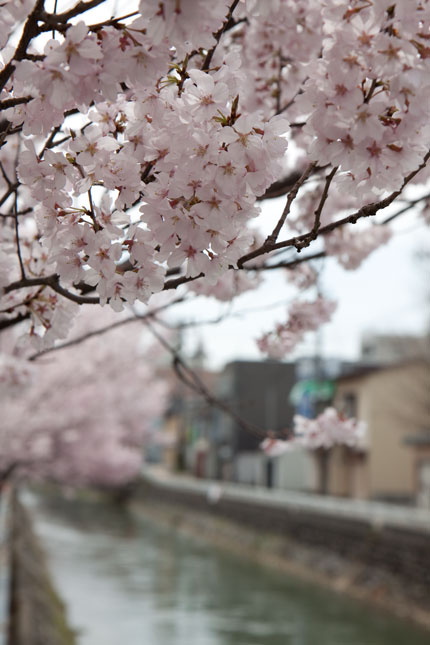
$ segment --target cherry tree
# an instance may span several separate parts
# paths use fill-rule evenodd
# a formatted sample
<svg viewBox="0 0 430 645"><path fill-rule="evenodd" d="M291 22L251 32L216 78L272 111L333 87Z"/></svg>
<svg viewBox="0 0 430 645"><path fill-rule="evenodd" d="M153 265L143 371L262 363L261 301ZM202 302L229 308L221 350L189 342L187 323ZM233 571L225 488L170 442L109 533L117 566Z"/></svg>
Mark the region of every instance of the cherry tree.
<svg viewBox="0 0 430 645"><path fill-rule="evenodd" d="M261 336L258 346L270 356L283 357L309 332L330 319L336 304L312 292L318 279L312 260L333 256L346 269L356 269L368 254L390 239L392 221L413 209L428 219L430 196L428 185L430 86L430 2L426 0L227 0L148 0L113 3L103 0L51 2L44 0L5 0L0 17L0 224L2 231L0 254L0 328L18 328L21 354L45 349L67 336L79 306L103 306L118 312L139 302L151 309L154 294L171 290L226 299L259 286L266 271L280 270L299 291L284 320ZM274 229L262 234L260 200L285 196Z"/></svg>
<svg viewBox="0 0 430 645"><path fill-rule="evenodd" d="M142 329L138 319L127 318L128 323L109 330L108 339L99 333L101 319L95 310L88 310L80 316L72 337L73 348L47 353L26 372L18 370L19 378L9 379L2 392L2 424L0 430L0 472L6 472L15 466L26 476L52 479L74 485L94 485L117 488L135 479L139 473L145 447L157 431L157 422L164 410L168 390L166 380L155 368L160 358L160 350ZM111 321L108 327L118 324Z"/></svg>

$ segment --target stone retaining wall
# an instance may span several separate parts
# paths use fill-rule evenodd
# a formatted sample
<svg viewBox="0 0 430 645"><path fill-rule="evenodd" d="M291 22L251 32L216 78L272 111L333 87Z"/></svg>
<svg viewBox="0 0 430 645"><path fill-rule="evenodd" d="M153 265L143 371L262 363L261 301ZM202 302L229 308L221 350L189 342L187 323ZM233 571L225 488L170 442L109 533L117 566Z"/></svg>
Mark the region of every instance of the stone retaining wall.
<svg viewBox="0 0 430 645"><path fill-rule="evenodd" d="M75 635L67 624L64 607L52 584L41 547L33 531L29 515L18 499L17 495L13 494L11 502L10 517L10 605L9 628L4 645L76 645Z"/></svg>
<svg viewBox="0 0 430 645"><path fill-rule="evenodd" d="M225 520L236 528L231 532L231 540L253 541L261 552L261 544L276 544L267 558L277 561L288 560L295 570L298 560L302 569L309 569L308 573L324 578L332 586L350 591L355 595L378 601L399 613L413 618L430 628L430 537L424 522L411 529L398 523L376 523L372 521L326 512L312 511L296 504L268 504L255 492L255 501L251 500L252 488L246 493L228 495L223 489L198 489L180 478L159 478L145 474L138 492L139 497L155 510L161 504L169 506L179 522L190 521L198 524L202 532L218 531L217 519L224 521L220 530L226 532ZM195 520L195 514L199 514L201 519Z"/></svg>

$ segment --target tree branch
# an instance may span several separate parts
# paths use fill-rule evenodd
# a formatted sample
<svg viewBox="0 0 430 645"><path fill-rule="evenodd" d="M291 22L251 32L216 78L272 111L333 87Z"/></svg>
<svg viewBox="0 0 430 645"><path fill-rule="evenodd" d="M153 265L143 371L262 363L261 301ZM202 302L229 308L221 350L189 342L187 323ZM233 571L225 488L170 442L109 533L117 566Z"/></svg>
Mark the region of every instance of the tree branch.
<svg viewBox="0 0 430 645"><path fill-rule="evenodd" d="M22 322L30 318L30 313L28 312L24 314L19 314L13 318L7 318L0 320L0 330L3 330L13 326Z"/></svg>
<svg viewBox="0 0 430 645"><path fill-rule="evenodd" d="M221 400L214 396L206 386L200 377L185 362L178 353L154 327L149 320L144 320L145 324L153 335L158 341L171 355L173 359L173 367L178 377L182 382L204 398L210 405L218 408L235 420L244 430L260 437L267 437L267 432L247 422L229 406Z"/></svg>
<svg viewBox="0 0 430 645"><path fill-rule="evenodd" d="M85 12L105 2L105 0L89 0L88 2L80 1L75 6L68 10L62 13L58 14L50 14L44 11L40 18L49 25L51 30L58 23L65 23L72 18Z"/></svg>
<svg viewBox="0 0 430 645"><path fill-rule="evenodd" d="M22 257L20 241L19 232L18 206L18 190L15 190L14 211L14 222L16 243L17 253L20 269L21 275L21 279L25 280L26 278L24 265Z"/></svg>
<svg viewBox="0 0 430 645"><path fill-rule="evenodd" d="M121 326L134 322L140 322L148 318L153 318L163 311L173 305L184 301L184 298L180 298L160 306L142 314L135 313L134 316L124 319L115 322L77 337L71 340L41 351L30 356L28 360L33 361L47 354L74 346L96 336L102 335Z"/></svg>
<svg viewBox="0 0 430 645"><path fill-rule="evenodd" d="M202 66L202 71L208 71L214 54L223 33L228 30L230 26L232 21L232 17L233 13L239 2L239 0L234 0L231 5L224 22L222 26L214 35L216 42L214 46L208 51Z"/></svg>
<svg viewBox="0 0 430 645"><path fill-rule="evenodd" d="M0 111L2 111L21 104L25 104L31 101L34 98L31 96L24 96L26 97L21 97L6 99L2 101L0 101Z"/></svg>
<svg viewBox="0 0 430 645"><path fill-rule="evenodd" d="M12 58L0 73L0 91L4 88L7 82L13 73L15 68L13 61L19 61L23 59L26 53L27 47L32 39L39 34L39 29L37 23L43 13L44 5L44 0L37 0L33 9L29 15L24 27L22 35L19 43Z"/></svg>
<svg viewBox="0 0 430 645"><path fill-rule="evenodd" d="M341 219L319 228L319 235L323 235L349 223L354 224L361 218L373 216L379 211L389 206L403 191L406 186L426 165L430 157L430 150L425 156L422 162L417 169L408 174L405 178L400 188L378 202L371 203L364 206L354 213ZM258 249L243 256L238 261L238 267L242 268L244 263L259 256L272 251L293 246L299 251L306 246L313 239L313 229L307 233L290 238L284 241L271 244L266 242Z"/></svg>
<svg viewBox="0 0 430 645"><path fill-rule="evenodd" d="M315 217L314 224L312 229L309 234L306 242L300 248L300 250L311 243L318 235L320 229L320 225L321 215L324 205L327 199L330 185L338 169L338 165L332 169L332 170L327 176L322 194L317 208L314 213Z"/></svg>
<svg viewBox="0 0 430 645"><path fill-rule="evenodd" d="M86 297L75 294L62 287L59 283L59 276L56 274L52 274L54 275L37 278L27 278L16 281L10 284L4 288L4 293L6 294L19 289L36 286L47 286L64 297L78 304L99 304L100 300L98 297Z"/></svg>

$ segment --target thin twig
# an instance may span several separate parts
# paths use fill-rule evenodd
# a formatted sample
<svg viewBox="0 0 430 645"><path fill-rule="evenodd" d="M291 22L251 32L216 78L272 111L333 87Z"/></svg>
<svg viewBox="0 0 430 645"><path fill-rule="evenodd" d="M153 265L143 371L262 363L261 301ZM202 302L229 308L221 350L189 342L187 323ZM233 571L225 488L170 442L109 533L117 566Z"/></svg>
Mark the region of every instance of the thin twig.
<svg viewBox="0 0 430 645"><path fill-rule="evenodd" d="M428 193L414 200L409 200L407 204L402 208L386 218L381 224L382 225L388 224L394 220L398 217L411 209L420 202L430 199L430 193Z"/></svg>
<svg viewBox="0 0 430 645"><path fill-rule="evenodd" d="M317 238L320 227L321 216L324 205L327 199L330 185L338 169L338 165L332 169L332 170L327 176L322 194L317 208L314 213L315 218L313 227L308 236L308 238L304 244L300 248L300 250L306 246L309 246L312 241Z"/></svg>
<svg viewBox="0 0 430 645"><path fill-rule="evenodd" d="M323 235L332 231L349 223L354 224L361 218L373 216L381 210L389 206L403 191L407 185L426 165L430 157L430 150L425 156L422 162L417 169L408 174L404 179L400 188L378 202L371 203L364 206L354 213L339 220L337 220L319 229L319 235ZM237 262L239 268L242 268L244 263L268 252L289 247L295 247L299 252L313 234L312 230L307 233L287 239L283 241L272 244L264 244L258 249L243 256Z"/></svg>
<svg viewBox="0 0 430 645"><path fill-rule="evenodd" d="M24 281L26 278L25 270L23 261L22 256L20 241L19 232L18 205L18 190L15 191L14 208L14 221L16 241L17 254L20 268L21 277Z"/></svg>
<svg viewBox="0 0 430 645"><path fill-rule="evenodd" d="M243 267L244 270L251 271L264 271L280 269L285 268L293 268L298 265L302 263L323 258L327 256L325 251L321 251L313 254L300 257L290 261L286 260L275 264L267 265L252 265L247 267Z"/></svg>
<svg viewBox="0 0 430 645"><path fill-rule="evenodd" d="M287 201L281 216L271 234L266 239L265 244L272 245L277 239L290 211L292 204L296 197L299 190L308 178L316 166L316 162L312 162L307 167L295 184L290 190L287 197Z"/></svg>
<svg viewBox="0 0 430 645"><path fill-rule="evenodd" d="M208 71L214 54L223 33L227 31L232 21L232 15L240 0L234 0L231 5L224 22L222 26L214 35L215 41L215 45L208 51L202 66L202 71Z"/></svg>
<svg viewBox="0 0 430 645"><path fill-rule="evenodd" d="M164 285L163 290L164 291L168 290L175 289L179 286L198 279L204 277L204 273L200 273L199 275L191 277L183 276L175 279L167 280Z"/></svg>
<svg viewBox="0 0 430 645"><path fill-rule="evenodd" d="M199 394L211 405L218 408L231 417L246 431L258 436L263 437L267 436L267 432L246 421L224 402L213 395L198 375L188 366L175 349L154 327L148 319L143 321L153 335L158 341L171 355L173 359L173 365L175 372L178 376L186 385Z"/></svg>
<svg viewBox="0 0 430 645"><path fill-rule="evenodd" d="M153 318L171 306L183 302L185 298L179 298L170 302L148 311L143 314L139 314L135 313L132 317L126 318L89 332L88 332L68 341L43 350L30 356L28 360L32 361L53 352L68 348L84 342L87 340L96 336L102 335L112 330L127 324L135 322L140 322L148 318Z"/></svg>

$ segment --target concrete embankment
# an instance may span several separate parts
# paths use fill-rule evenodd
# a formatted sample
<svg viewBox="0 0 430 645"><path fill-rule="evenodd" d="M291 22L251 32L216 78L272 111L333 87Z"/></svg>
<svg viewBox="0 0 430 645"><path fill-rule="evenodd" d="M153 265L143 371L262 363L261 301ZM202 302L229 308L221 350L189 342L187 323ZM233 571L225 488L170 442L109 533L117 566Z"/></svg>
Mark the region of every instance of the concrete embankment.
<svg viewBox="0 0 430 645"><path fill-rule="evenodd" d="M395 507L379 503L352 501L199 480L184 476L175 476L156 469L145 469L138 492L138 499L153 518L243 555L387 609L430 629L430 513L418 509Z"/></svg>
<svg viewBox="0 0 430 645"><path fill-rule="evenodd" d="M75 645L76 641L74 634L67 624L65 609L51 582L43 552L36 536L33 531L30 518L13 490L7 486L0 497L0 507L2 520L0 528L0 544L1 548L0 577L2 582L3 600L0 616L1 622L0 645Z"/></svg>

